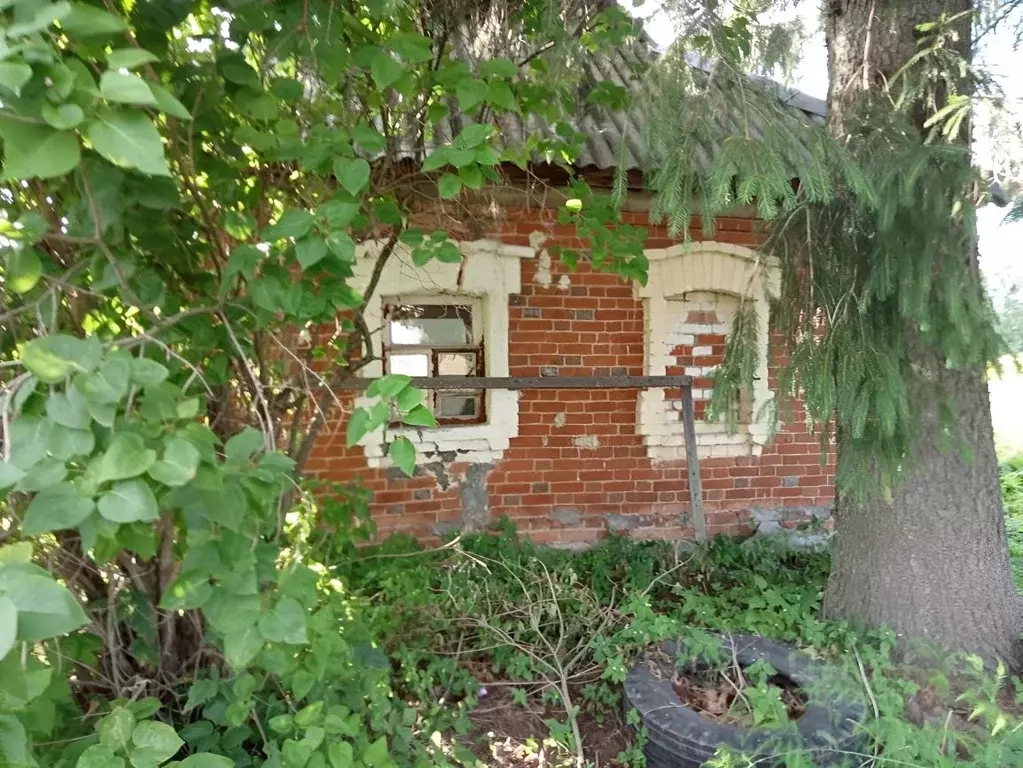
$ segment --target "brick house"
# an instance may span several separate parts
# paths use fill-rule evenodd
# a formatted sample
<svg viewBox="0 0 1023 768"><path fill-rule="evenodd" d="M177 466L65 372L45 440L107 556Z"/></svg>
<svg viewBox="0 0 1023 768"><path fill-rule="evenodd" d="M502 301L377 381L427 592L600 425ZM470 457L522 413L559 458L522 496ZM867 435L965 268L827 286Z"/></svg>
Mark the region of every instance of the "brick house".
<svg viewBox="0 0 1023 768"><path fill-rule="evenodd" d="M593 188L608 187L624 146L631 187L623 223L646 227L650 276L646 287L591 270L584 262L571 272L550 255L551 246L584 247L572 228L555 223L564 171L536 162L527 175L509 167L503 187L481 196L477 208L486 211L467 225L464 213L473 201L431 202L416 214L417 226L445 228L461 242L464 264L434 262L415 268L401 249L387 262L367 314L376 359L360 372L371 379L387 371L412 375L571 376L692 374L704 505L709 533L738 533L828 516L834 496L834 456L822 457L819 439L808 432L799 412L770 439L768 425L757 417L777 384L769 362L768 279L753 278L761 236L753 210L716 219L716 234L705 240L696 221L689 244L668 237L665 228L648 222L648 197L640 189L644 168L637 115L589 112L577 121L589 140L575 167ZM580 545L615 531L646 538L677 539L693 536L678 390L594 390L458 391L431 393L431 403L440 421L438 428L390 428L369 435L353 450L345 447L345 414L337 414L314 444L307 470L324 480L349 481L358 478L374 491L373 515L380 537L399 531L427 540L458 530L481 528L505 515L536 541ZM736 433L703 417L740 295L753 300L763 343L754 399ZM402 433L418 448L416 477L406 478L386 457L387 441ZM353 286L360 291L368 285L379 243L361 246ZM822 119L823 103L787 91L789 107L809 122ZM499 124L505 136L522 135L512 116ZM547 205L532 191L538 178L547 186Z"/></svg>

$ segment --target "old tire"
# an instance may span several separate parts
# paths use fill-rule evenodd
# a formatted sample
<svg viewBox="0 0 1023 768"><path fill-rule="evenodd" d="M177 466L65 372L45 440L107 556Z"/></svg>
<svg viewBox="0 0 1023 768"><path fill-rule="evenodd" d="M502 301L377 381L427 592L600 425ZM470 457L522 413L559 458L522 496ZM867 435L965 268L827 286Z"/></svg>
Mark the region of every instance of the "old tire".
<svg viewBox="0 0 1023 768"><path fill-rule="evenodd" d="M840 765L863 746L858 726L866 716L866 706L848 687L840 685L834 670L812 660L785 644L759 637L732 635L737 659L743 667L764 659L781 675L790 679L806 690L808 701L804 714L785 729L749 729L707 718L681 703L670 680L661 679L645 666L636 665L630 670L624 688L625 710L635 709L648 732L645 750L648 768L696 768L703 765L722 747L755 754L762 758L796 749L807 749L813 756L816 765ZM668 641L659 646L671 660L677 659L678 646L674 641ZM771 765L769 760L759 764Z"/></svg>

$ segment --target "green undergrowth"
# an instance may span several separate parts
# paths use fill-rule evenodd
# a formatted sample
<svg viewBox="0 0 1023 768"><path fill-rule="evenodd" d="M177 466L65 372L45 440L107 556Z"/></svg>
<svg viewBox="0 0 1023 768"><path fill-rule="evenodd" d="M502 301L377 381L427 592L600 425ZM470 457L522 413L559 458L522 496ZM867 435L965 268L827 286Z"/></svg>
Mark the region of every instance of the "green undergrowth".
<svg viewBox="0 0 1023 768"><path fill-rule="evenodd" d="M857 748L835 757L849 765L893 765L910 766L1023 765L1023 735L1016 693L1019 681L983 667L977 658L914 650L911 663L893 659L894 636L886 632L863 633L846 624L818 618L830 561L828 552L795 552L781 539L760 536L743 542L721 538L693 550L613 536L581 554L535 546L505 525L490 533L467 536L425 553L411 540L396 538L347 559L333 571L380 640L380 651L389 659L395 693L409 702L442 733L455 739L460 760L492 764L500 732L479 733L474 713L506 706L505 717L514 718L517 711L537 714L537 730L517 754L546 749L547 762L642 764L643 735L630 714L626 744L613 756L601 752L606 733L621 725L621 685L638 654L657 640L681 638L701 662L727 651L729 633L759 634L793 643L833 666L827 683L862 705L866 714ZM780 690L760 674L751 677L743 702L754 722L784 721ZM811 756L781 748L777 759L721 754L720 766L773 765L814 766Z"/></svg>
<svg viewBox="0 0 1023 768"><path fill-rule="evenodd" d="M1018 454L1000 463L1000 479L1006 519L1006 529L1014 578L1018 589L1023 591L1023 454Z"/></svg>

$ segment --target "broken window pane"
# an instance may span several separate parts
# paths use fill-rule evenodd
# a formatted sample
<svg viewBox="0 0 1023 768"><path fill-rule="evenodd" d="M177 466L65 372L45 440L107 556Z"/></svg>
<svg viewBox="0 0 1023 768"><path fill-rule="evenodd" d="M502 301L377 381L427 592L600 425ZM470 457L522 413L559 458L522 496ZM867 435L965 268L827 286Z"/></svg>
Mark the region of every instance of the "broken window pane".
<svg viewBox="0 0 1023 768"><path fill-rule="evenodd" d="M445 353L441 352L438 358L438 375L450 375L467 376L476 375L476 353Z"/></svg>
<svg viewBox="0 0 1023 768"><path fill-rule="evenodd" d="M389 367L389 373L402 374L415 377L424 376L430 376L430 357L427 353L404 354L392 354L388 357Z"/></svg>
<svg viewBox="0 0 1023 768"><path fill-rule="evenodd" d="M470 392L439 392L437 396L436 415L441 418L470 418L480 415L480 393Z"/></svg>
<svg viewBox="0 0 1023 768"><path fill-rule="evenodd" d="M472 308L465 305L431 305L392 305L390 309L389 328L390 342L394 345L453 346L473 344Z"/></svg>

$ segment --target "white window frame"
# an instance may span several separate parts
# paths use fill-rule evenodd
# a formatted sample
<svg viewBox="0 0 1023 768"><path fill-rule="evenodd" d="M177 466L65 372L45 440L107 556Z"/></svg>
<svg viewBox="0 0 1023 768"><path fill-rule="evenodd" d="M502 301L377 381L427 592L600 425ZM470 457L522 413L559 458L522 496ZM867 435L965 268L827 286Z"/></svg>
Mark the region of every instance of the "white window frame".
<svg viewBox="0 0 1023 768"><path fill-rule="evenodd" d="M470 306L473 343L478 346L483 346L483 358L485 369L488 364L487 355L487 342L485 330L485 321L484 298L479 296L466 296L454 294L445 296L429 295L415 295L381 296L382 306L404 305L415 306L438 305L453 305ZM482 424L489 420L490 413L486 389L483 393L483 419L468 421L462 424L454 423L443 424L445 426L457 426L461 427ZM390 323L386 318L383 327L382 348L394 349L390 337ZM439 345L422 344L422 349L431 349ZM466 387L467 391L474 388Z"/></svg>
<svg viewBox="0 0 1023 768"><path fill-rule="evenodd" d="M440 303L479 302L484 343L486 375L493 377L508 376L509 296L521 292L521 259L535 257L535 250L529 247L506 245L489 239L459 243L465 259L463 264L432 261L422 267L412 264L410 248L399 243L385 265L373 296L363 315L371 332L373 359L359 372L362 378L377 378L382 375L383 307L388 300L397 297ZM386 454L388 444L399 436L405 436L417 445L416 464L426 464L440 459L473 463L491 463L499 460L518 431L518 394L515 390L486 390L486 423L443 425L434 428L388 426L367 434L360 442L370 467L394 466ZM356 291L365 292L384 241L369 241L358 246L351 284ZM372 405L374 398L356 398L356 406Z"/></svg>
<svg viewBox="0 0 1023 768"><path fill-rule="evenodd" d="M778 292L778 269L753 250L732 244L706 241L644 251L650 263L648 284L637 289L644 306L644 366L646 375L665 375L667 367L676 365L668 353L669 303L693 291L733 295L752 302L756 314L759 345L750 422L739 425L735 434L721 434L721 425L700 421L695 424L700 457L759 456L771 433L767 404L774 398L769 386L768 351L770 337L768 296ZM666 396L674 401L679 395L661 388L640 391L636 425L652 460L678 460L686 458L680 422L669 420L665 406ZM701 371L699 375L707 375L713 371Z"/></svg>

